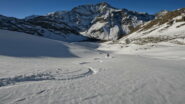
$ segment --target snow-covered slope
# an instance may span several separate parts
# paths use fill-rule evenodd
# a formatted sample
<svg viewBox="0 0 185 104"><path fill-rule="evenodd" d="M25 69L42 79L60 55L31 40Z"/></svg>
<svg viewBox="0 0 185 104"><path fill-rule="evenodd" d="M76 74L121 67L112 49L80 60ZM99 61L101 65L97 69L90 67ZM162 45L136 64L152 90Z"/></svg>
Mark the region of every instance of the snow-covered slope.
<svg viewBox="0 0 185 104"><path fill-rule="evenodd" d="M88 49L87 47L83 48L83 46L76 45L60 41L49 39L38 36L34 36L27 34L19 32L16 32L4 30L0 30L0 55L3 56L17 57L28 58L33 57L38 58L50 57L61 58L80 57L80 54L83 54L83 56L86 55L80 52L89 50L89 53L91 53L90 50L90 46ZM75 51L75 53L72 52Z"/></svg>
<svg viewBox="0 0 185 104"><path fill-rule="evenodd" d="M128 55L120 54L121 47L114 52L109 51L117 46L115 45L104 45L92 43L71 43L71 44L63 42L30 35L22 33L3 30L0 30L0 104L80 104L130 104L183 104L185 101L185 81L184 83L185 75L185 63L184 59L180 60L178 58L174 60L168 60L156 59L136 55ZM170 50L175 55L179 55L180 50L177 54L175 48ZM99 50L95 49L100 45L103 46L104 50ZM169 53L163 46L162 54ZM184 54L185 47L179 47ZM105 50L106 46L109 50ZM108 56L105 52L110 54ZM182 53L183 57L185 57Z"/></svg>
<svg viewBox="0 0 185 104"><path fill-rule="evenodd" d="M70 52L69 47L65 45L66 44L61 42L59 43L51 41L53 40L46 39L39 37L33 36L26 34L17 32L13 32L4 30L0 30L0 47L1 47L0 51L0 55L6 56L21 57L59 57L75 57L75 55ZM49 47L51 48L48 48ZM54 52L56 53L53 53Z"/></svg>
<svg viewBox="0 0 185 104"><path fill-rule="evenodd" d="M151 43L166 42L170 42L178 44L185 44L185 9L183 8L170 12L165 12L165 14L161 15L154 20L147 23L136 28L136 30L132 33L120 40L123 42L131 43L142 44Z"/></svg>

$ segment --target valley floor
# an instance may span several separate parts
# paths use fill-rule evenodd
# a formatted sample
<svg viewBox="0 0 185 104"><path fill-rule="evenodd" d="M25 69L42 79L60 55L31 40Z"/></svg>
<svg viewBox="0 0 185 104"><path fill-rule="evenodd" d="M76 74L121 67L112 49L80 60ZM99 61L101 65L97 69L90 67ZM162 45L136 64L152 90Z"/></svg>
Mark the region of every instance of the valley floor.
<svg viewBox="0 0 185 104"><path fill-rule="evenodd" d="M185 104L185 56L184 52L185 48L184 46L168 44L164 43L152 45L146 45L140 46L134 45L110 44L106 43L102 44L92 43L70 43L72 44L46 39L38 39L41 37L27 36L25 41L16 41L25 35L15 34L16 39L7 37L13 33L8 33L5 35L0 34L0 100L0 104ZM43 45L47 45L47 47L43 47ZM27 46L27 50L23 51ZM17 44L15 49L14 44ZM53 51L53 54L49 53ZM11 41L7 40L11 39ZM17 49L19 50L12 50Z"/></svg>

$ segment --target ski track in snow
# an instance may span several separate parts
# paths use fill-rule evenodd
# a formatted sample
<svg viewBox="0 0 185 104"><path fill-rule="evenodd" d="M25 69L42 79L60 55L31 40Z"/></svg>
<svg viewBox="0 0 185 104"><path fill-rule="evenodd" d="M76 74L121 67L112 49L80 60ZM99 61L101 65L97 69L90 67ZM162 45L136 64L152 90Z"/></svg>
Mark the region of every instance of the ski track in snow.
<svg viewBox="0 0 185 104"><path fill-rule="evenodd" d="M45 72L36 74L28 75L21 75L13 77L5 78L1 78L0 81L0 87L11 85L13 85L17 83L25 82L36 81L52 80L73 80L89 76L93 74L97 73L97 71L90 67L88 69L84 70L80 70L68 72L62 73L58 72L63 70L59 69L57 69L58 71L54 72Z"/></svg>

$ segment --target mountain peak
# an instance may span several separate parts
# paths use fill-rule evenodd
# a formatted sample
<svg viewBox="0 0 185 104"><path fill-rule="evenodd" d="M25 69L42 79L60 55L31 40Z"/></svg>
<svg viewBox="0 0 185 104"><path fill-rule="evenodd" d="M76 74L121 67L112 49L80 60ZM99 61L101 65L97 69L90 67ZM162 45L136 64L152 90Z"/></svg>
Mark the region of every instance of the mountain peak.
<svg viewBox="0 0 185 104"><path fill-rule="evenodd" d="M102 7L106 6L104 7L109 7L113 8L111 5L106 2L101 2L95 5L100 6L104 6Z"/></svg>
<svg viewBox="0 0 185 104"><path fill-rule="evenodd" d="M96 5L108 6L111 6L106 2L101 2Z"/></svg>

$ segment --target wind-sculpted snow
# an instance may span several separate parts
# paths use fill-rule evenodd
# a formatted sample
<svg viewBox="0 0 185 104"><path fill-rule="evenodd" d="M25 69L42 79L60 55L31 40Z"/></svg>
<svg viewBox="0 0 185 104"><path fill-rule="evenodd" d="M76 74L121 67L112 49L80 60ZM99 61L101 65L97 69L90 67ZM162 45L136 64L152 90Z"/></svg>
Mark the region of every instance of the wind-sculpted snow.
<svg viewBox="0 0 185 104"><path fill-rule="evenodd" d="M5 78L1 78L0 81L0 87L6 86L9 85L13 85L17 83L25 82L36 81L52 80L59 80L57 81L64 80L73 80L81 78L86 77L95 73L96 73L94 69L90 68L86 69L73 71L75 70L72 71L59 69L58 69L54 72L46 72L38 73L34 74L34 73L30 75L20 75L13 77Z"/></svg>

